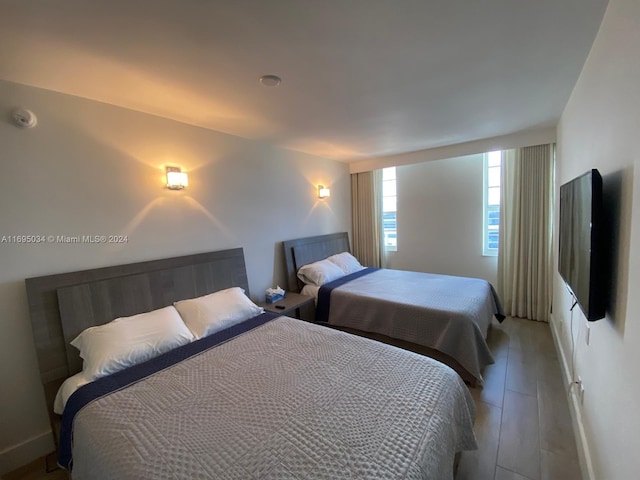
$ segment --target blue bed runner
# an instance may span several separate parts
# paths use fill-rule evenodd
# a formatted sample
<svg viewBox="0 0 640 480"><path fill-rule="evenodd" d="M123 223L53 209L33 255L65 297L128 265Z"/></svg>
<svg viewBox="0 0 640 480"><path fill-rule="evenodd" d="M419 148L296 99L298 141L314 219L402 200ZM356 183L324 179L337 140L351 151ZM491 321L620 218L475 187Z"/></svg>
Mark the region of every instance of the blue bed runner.
<svg viewBox="0 0 640 480"><path fill-rule="evenodd" d="M359 271L345 276L331 282L329 282L319 288L316 309L316 321L321 322L328 322L329 317L331 293L334 289L339 287L351 281L379 270L379 268L369 267Z"/></svg>
<svg viewBox="0 0 640 480"><path fill-rule="evenodd" d="M72 394L67 403L63 412L58 453L58 464L63 468L70 470L72 463L72 445L73 423L76 414L86 405L96 399L120 389L189 358L281 316L273 313L264 313L257 316L201 339L174 349L150 360L105 377L100 378L81 387Z"/></svg>

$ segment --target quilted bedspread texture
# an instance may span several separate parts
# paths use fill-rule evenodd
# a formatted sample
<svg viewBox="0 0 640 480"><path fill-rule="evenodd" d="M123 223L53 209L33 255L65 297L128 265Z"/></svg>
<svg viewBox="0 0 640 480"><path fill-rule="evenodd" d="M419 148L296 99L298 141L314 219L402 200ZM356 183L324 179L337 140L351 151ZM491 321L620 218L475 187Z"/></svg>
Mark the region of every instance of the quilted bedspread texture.
<svg viewBox="0 0 640 480"><path fill-rule="evenodd" d="M72 479L339 479L452 479L455 452L477 448L473 430L475 407L467 389L455 371L432 359L345 333L285 317L280 317L134 384L96 400L84 407L74 419Z"/></svg>
<svg viewBox="0 0 640 480"><path fill-rule="evenodd" d="M426 346L444 353L452 357L480 382L482 382L481 370L485 365L495 363L485 339L492 318L499 310L491 285L482 279L431 274L427 273L382 269L347 283L332 292L329 324L383 334L390 337Z"/></svg>

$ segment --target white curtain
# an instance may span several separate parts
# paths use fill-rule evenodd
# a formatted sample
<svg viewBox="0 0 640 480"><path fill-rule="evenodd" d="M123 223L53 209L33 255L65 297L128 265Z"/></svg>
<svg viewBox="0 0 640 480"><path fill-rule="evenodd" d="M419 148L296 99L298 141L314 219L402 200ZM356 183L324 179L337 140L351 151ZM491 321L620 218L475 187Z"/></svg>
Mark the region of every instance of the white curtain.
<svg viewBox="0 0 640 480"><path fill-rule="evenodd" d="M381 246L382 228L382 170L351 174L352 225L352 232L353 254L364 266L375 267L381 267L383 262Z"/></svg>
<svg viewBox="0 0 640 480"><path fill-rule="evenodd" d="M554 145L540 145L503 152L498 267L498 291L507 315L541 321L548 321L551 307L552 276L552 219L553 197Z"/></svg>

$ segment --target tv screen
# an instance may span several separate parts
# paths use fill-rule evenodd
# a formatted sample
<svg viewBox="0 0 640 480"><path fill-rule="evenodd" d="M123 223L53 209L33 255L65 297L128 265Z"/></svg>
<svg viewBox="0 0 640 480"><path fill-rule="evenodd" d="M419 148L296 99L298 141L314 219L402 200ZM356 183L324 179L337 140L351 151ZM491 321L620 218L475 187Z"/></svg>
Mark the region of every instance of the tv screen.
<svg viewBox="0 0 640 480"><path fill-rule="evenodd" d="M559 253L558 266L559 272L574 296L585 316L590 322L605 317L606 297L604 281L604 254L602 240L603 205L602 190L602 178L596 168L561 186L560 190L559 243Z"/></svg>

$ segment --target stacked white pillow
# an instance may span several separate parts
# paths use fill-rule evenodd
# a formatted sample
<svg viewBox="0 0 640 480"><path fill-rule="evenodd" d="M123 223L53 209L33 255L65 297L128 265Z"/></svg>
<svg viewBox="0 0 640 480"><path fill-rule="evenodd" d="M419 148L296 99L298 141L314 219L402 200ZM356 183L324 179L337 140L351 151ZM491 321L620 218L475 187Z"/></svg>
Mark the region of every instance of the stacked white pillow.
<svg viewBox="0 0 640 480"><path fill-rule="evenodd" d="M196 339L205 337L260 314L264 312L263 308L256 305L246 296L244 290L238 287L235 287L192 299L176 302L175 306L185 323Z"/></svg>
<svg viewBox="0 0 640 480"><path fill-rule="evenodd" d="M352 254L347 252L343 252L331 256L323 260L302 266L298 271L297 276L307 285L313 285L320 286L349 274L365 269Z"/></svg>
<svg viewBox="0 0 640 480"><path fill-rule="evenodd" d="M157 310L128 317L121 317L103 325L87 328L70 343L80 350L80 356L83 360L83 376L89 381L111 374L135 364L143 362L179 346L186 344L194 340L194 336L186 326L177 311L172 305Z"/></svg>
<svg viewBox="0 0 640 480"><path fill-rule="evenodd" d="M348 252L341 252L343 253L336 254L329 257L326 259L328 260L336 265L348 275L359 271L365 269L356 258Z"/></svg>
<svg viewBox="0 0 640 480"><path fill-rule="evenodd" d="M342 277L346 274L344 271L334 263L329 261L327 258L326 259L302 266L298 271L298 276L305 284L309 284L319 286Z"/></svg>

